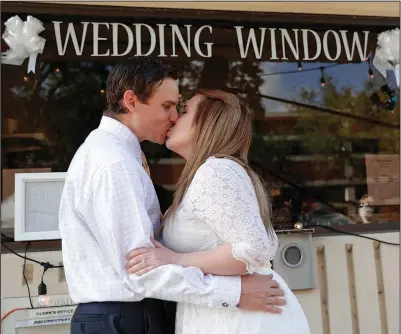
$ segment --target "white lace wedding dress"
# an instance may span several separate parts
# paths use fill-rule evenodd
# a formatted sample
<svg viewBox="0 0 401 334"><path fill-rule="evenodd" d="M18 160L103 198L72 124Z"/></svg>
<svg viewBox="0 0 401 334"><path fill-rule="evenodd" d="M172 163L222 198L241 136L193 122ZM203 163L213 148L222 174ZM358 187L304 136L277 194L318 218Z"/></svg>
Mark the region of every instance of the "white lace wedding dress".
<svg viewBox="0 0 401 334"><path fill-rule="evenodd" d="M176 319L176 334L185 334L310 334L309 327L304 313L297 299L280 276L271 269L270 260L274 257L278 244L277 237L268 235L260 218L258 204L253 185L246 171L238 164L232 160L211 157L198 170L184 198L175 215L166 222L163 234L163 239L166 246L177 252L192 252L212 249L222 244L231 243L233 248L233 256L246 262L249 273L272 274L284 290L287 303L281 314L272 314L220 308L210 308L187 303L178 303Z"/></svg>

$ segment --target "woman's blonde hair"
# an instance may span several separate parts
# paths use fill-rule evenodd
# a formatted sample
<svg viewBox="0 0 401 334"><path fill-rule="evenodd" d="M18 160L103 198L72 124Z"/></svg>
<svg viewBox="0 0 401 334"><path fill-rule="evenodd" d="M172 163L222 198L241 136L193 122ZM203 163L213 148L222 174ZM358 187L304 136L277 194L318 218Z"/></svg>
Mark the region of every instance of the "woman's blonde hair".
<svg viewBox="0 0 401 334"><path fill-rule="evenodd" d="M217 158L229 158L241 165L246 171L250 178L254 186L260 210L260 215L268 231L272 231L271 220L271 207L270 202L260 177L252 170L248 163L248 153L252 137L252 115L241 105L238 97L233 94L220 90L200 90L196 93L203 97L199 103L195 114L193 123L194 131L192 149L193 154L189 157L177 183L175 192L173 202L166 214L166 218L174 214L183 198L198 169L209 157L213 156Z"/></svg>

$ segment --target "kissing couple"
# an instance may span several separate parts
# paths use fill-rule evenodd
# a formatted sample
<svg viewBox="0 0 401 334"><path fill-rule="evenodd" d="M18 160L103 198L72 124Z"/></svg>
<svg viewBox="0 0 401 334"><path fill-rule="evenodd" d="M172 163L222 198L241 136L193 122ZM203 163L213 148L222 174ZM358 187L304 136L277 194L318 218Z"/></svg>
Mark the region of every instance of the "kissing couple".
<svg viewBox="0 0 401 334"><path fill-rule="evenodd" d="M252 135L252 114L244 108L237 96L221 90L200 90L185 103L185 111L178 115L179 87L170 67L150 57L136 57L117 64L109 74L106 87L107 105L98 128L91 132L74 156L67 172L61 201L59 219L64 267L71 298L78 304L71 323L71 333L126 334L238 334L310 334L308 322L298 300L281 277L270 268L278 246L278 239L272 227L270 202L260 179L248 164L248 153ZM185 159L186 163L177 183L172 204L162 217L159 203L140 144L146 140L163 145ZM160 239L156 240L161 229Z"/></svg>

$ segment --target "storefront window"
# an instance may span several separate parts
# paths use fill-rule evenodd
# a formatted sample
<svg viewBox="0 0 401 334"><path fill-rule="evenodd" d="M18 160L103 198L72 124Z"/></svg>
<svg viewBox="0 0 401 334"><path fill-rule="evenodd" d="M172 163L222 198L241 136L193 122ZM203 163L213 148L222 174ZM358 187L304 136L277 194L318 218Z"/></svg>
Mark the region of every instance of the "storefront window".
<svg viewBox="0 0 401 334"><path fill-rule="evenodd" d="M160 45L160 26L166 20L153 17L150 11L147 18L134 19L129 13L111 17L86 17L77 15L47 14L33 14L44 23L46 30L40 35L47 38L44 53L39 55L35 74L26 74L26 61L22 66L2 65L2 203L13 196L14 173L48 171L65 172L76 150L90 132L98 126L105 103L105 84L108 73L116 61L135 54L140 46L143 52L152 47L152 38L156 39L153 56L167 55L162 59L177 70L183 102L199 87L217 87L230 89L238 93L245 105L254 115L254 137L250 154L251 163L264 179L271 194L274 207L273 221L277 229L290 227L299 220L306 225L317 225L394 224L394 228L399 228L399 102L393 109L378 105L378 99L387 99L380 87L387 82L375 70L371 78L370 63L363 58L374 52L377 33L390 29L387 25L370 27L344 26L341 21L328 26L291 22L286 23L258 24L208 20L174 20L182 34L181 42L175 29L166 25L164 32L164 50ZM184 160L160 146L146 142L143 147L149 162L154 183L172 191L184 165ZM247 56L242 58L236 26L244 26L242 33L245 41L251 27L275 28L276 47L273 48L271 30L265 30L266 43L255 51L250 44ZM123 23L131 29L129 34L120 26L118 41L113 41L112 25L99 25L99 36L105 37L94 43L94 25L81 22ZM315 60L303 61L298 59L312 58L318 47L312 36L305 56L302 32L296 29L311 29L318 35L322 50ZM78 39L75 47L72 40L65 44L68 24L73 27ZM142 27L140 44L133 23L148 24L152 29ZM3 22L15 14L25 19L27 13L12 13L2 13ZM130 33L133 38L131 52L119 57L130 44ZM255 28L255 36L259 43L264 30ZM198 43L195 36L204 25L211 26L200 33ZM328 42L324 42L324 35L329 30L336 32L327 35ZM360 44L353 45L354 31ZM182 45L189 41L191 53ZM345 41L340 30L348 30ZM61 38L57 39L58 25ZM337 36L341 45L338 50ZM85 41L81 42L86 30Z"/></svg>

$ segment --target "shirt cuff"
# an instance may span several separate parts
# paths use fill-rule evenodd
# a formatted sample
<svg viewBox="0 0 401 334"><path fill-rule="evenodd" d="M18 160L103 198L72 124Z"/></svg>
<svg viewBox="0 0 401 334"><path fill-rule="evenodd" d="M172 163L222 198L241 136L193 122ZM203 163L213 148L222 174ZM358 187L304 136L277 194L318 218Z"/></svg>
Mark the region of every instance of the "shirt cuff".
<svg viewBox="0 0 401 334"><path fill-rule="evenodd" d="M211 307L218 308L237 309L240 300L241 292L241 276L213 276L213 290L214 292L209 301L209 306Z"/></svg>

